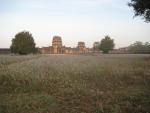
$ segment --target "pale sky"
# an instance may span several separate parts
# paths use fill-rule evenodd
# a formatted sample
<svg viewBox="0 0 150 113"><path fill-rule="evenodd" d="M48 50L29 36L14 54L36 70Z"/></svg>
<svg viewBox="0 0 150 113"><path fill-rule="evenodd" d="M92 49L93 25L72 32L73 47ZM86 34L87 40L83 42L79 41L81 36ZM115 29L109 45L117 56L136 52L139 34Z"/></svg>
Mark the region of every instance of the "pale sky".
<svg viewBox="0 0 150 113"><path fill-rule="evenodd" d="M116 48L121 47L127 46L136 41L150 42L150 23L146 23L140 18L142 17L133 18L134 14L132 9L127 6L127 3L131 0L0 0L0 48L6 48L10 47L11 41L13 37L14 39L15 34L21 31L26 30L31 32L34 38L37 47L50 46L54 35L58 35L62 37L63 45L72 47L76 47L78 41L84 41L87 47L91 47L95 41L100 41L104 36L108 35L115 40Z"/></svg>

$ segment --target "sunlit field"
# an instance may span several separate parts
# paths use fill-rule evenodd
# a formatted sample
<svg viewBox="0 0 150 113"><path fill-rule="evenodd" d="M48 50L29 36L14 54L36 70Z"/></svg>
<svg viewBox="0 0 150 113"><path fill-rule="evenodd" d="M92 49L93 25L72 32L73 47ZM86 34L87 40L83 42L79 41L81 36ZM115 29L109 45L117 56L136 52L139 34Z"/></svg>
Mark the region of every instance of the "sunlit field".
<svg viewBox="0 0 150 113"><path fill-rule="evenodd" d="M100 55L96 56L88 55L36 55L22 56L0 55L0 113L150 113L150 55L123 55Z"/></svg>

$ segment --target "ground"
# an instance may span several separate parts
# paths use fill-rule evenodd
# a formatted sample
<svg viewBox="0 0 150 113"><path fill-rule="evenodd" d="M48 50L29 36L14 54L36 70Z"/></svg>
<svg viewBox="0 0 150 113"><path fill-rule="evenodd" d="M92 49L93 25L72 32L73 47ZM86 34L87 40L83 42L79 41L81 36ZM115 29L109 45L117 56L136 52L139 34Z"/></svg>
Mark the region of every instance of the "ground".
<svg viewBox="0 0 150 113"><path fill-rule="evenodd" d="M22 56L0 55L0 113L150 113L150 55L122 55L124 54L116 55L100 55L96 56L88 55L34 55Z"/></svg>

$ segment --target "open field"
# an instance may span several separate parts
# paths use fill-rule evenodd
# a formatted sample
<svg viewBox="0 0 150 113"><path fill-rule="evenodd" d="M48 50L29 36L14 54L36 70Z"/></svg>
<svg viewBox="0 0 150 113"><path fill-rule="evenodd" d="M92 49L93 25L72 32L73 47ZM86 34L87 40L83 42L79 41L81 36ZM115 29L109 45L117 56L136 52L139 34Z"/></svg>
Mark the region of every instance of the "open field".
<svg viewBox="0 0 150 113"><path fill-rule="evenodd" d="M61 55L55 55L21 56L15 56L1 55L0 58L0 113L150 113L150 55L111 55L89 56L79 55L81 56Z"/></svg>

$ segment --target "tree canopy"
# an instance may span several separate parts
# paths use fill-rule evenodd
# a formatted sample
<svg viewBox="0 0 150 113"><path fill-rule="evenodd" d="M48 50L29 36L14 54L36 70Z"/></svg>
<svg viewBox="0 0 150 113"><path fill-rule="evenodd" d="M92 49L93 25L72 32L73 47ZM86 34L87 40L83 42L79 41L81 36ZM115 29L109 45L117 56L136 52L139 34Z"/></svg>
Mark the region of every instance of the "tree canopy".
<svg viewBox="0 0 150 113"><path fill-rule="evenodd" d="M131 8L132 6L135 12L135 16L143 16L143 18L147 21L145 22L150 22L150 0L130 0L132 1L128 4Z"/></svg>
<svg viewBox="0 0 150 113"><path fill-rule="evenodd" d="M23 31L18 33L14 36L16 37L12 39L12 43L10 49L11 47L11 52L14 53L25 55L27 54L34 53L36 51L34 39L33 40L32 34L27 31Z"/></svg>
<svg viewBox="0 0 150 113"><path fill-rule="evenodd" d="M136 53L134 54L139 53L146 54L150 54L150 43L147 42L145 43L138 41L136 41L136 42L130 45L129 48L129 52L132 53Z"/></svg>
<svg viewBox="0 0 150 113"><path fill-rule="evenodd" d="M99 49L103 51L103 53L108 53L111 49L112 51L115 45L114 42L115 41L108 36L105 36L105 38L101 40L100 44Z"/></svg>
<svg viewBox="0 0 150 113"><path fill-rule="evenodd" d="M94 42L93 47L93 49L94 51L99 50L100 42Z"/></svg>

